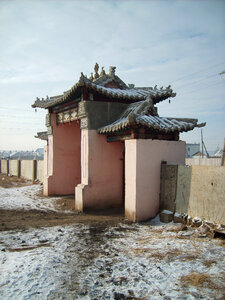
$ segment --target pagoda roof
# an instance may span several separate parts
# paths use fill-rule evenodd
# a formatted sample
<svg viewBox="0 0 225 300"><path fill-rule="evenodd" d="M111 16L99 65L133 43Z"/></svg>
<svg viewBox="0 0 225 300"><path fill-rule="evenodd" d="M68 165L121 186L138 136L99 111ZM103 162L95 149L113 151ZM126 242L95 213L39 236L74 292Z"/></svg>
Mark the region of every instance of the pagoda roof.
<svg viewBox="0 0 225 300"><path fill-rule="evenodd" d="M203 127L207 123L198 124L198 119L181 118L177 118L159 117L154 109L154 105L151 99L148 98L147 100L134 103L130 104L128 107L118 120L110 124L99 129L98 132L101 134L109 134L116 133L137 127L147 128L151 130L166 133L171 133L176 131L181 132L193 130L196 127Z"/></svg>
<svg viewBox="0 0 225 300"><path fill-rule="evenodd" d="M151 98L155 104L166 99L170 97L174 97L177 95L172 91L170 84L167 88L147 87L135 87L132 85L127 86L113 71L111 74L106 74L104 73L97 78L89 79L82 73L78 82L69 90L58 96L42 98L42 99L37 98L32 107L49 108L59 104L63 104L64 103L80 97L82 92L82 87L89 89L90 92L97 93L108 98L111 98L111 100L120 101L135 102L144 100L148 97L152 97ZM106 87L111 83L115 83L120 88Z"/></svg>

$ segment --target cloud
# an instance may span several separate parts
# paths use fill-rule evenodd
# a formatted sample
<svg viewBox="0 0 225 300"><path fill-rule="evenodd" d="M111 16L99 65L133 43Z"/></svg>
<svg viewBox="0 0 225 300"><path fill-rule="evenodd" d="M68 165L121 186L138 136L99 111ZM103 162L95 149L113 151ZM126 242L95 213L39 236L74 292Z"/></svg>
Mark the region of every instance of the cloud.
<svg viewBox="0 0 225 300"><path fill-rule="evenodd" d="M224 23L225 13L225 1L96 1L44 0L30 1L25 0L13 1L0 1L0 37L1 43L0 54L1 60L0 71L1 99L13 106L31 105L36 96L43 97L47 94L51 96L69 89L79 78L80 72L89 75L96 61L107 69L111 65L117 66L117 73L126 83L133 83L137 86L171 85L178 95L169 106L167 102L159 104L159 109L165 115L185 116L190 117L194 116L209 119L211 114L217 116L224 108L224 85L217 82L222 78L205 78L209 76L221 72L225 67L225 35ZM214 124L210 120L210 131L216 130ZM194 75L190 75L198 71L202 71Z"/></svg>

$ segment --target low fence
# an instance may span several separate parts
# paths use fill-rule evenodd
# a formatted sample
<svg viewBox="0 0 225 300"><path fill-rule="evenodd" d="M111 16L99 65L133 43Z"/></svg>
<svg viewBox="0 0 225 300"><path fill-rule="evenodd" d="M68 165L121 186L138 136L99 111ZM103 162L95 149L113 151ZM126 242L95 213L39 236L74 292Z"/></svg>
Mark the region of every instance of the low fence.
<svg viewBox="0 0 225 300"><path fill-rule="evenodd" d="M221 166L221 158L218 158L215 157L211 158L186 158L185 161L186 165L194 166L194 165L211 166Z"/></svg>
<svg viewBox="0 0 225 300"><path fill-rule="evenodd" d="M44 161L42 160L0 160L0 173L5 174L13 175L14 176L21 177L34 181L34 180L38 180L43 183L44 171Z"/></svg>
<svg viewBox="0 0 225 300"><path fill-rule="evenodd" d="M161 174L160 208L172 211L172 212L183 213L187 214L192 217L200 217L200 218L225 225L225 166L194 166L172 165L162 165Z"/></svg>

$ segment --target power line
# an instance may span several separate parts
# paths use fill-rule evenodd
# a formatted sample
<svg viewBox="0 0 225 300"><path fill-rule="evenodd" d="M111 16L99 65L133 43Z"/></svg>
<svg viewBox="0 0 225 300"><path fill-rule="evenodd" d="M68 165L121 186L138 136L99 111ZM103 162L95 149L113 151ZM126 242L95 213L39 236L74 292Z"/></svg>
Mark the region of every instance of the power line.
<svg viewBox="0 0 225 300"><path fill-rule="evenodd" d="M200 87L197 89L190 91L188 91L184 93L181 94L184 95L195 92L202 89L211 87L221 84L221 83L224 84L224 82L218 82L215 84L206 86Z"/></svg>
<svg viewBox="0 0 225 300"><path fill-rule="evenodd" d="M216 74L210 75L206 77L193 82L188 83L177 87L176 89L180 89L180 88L195 84L202 81L206 80L206 79L214 77L218 75L217 72Z"/></svg>
<svg viewBox="0 0 225 300"><path fill-rule="evenodd" d="M214 67L219 66L225 64L225 60L224 62L214 65L211 66L205 69L203 69L199 71L186 75L179 78L172 83L170 84L172 85L176 82L181 80L187 77L195 75L210 69Z"/></svg>

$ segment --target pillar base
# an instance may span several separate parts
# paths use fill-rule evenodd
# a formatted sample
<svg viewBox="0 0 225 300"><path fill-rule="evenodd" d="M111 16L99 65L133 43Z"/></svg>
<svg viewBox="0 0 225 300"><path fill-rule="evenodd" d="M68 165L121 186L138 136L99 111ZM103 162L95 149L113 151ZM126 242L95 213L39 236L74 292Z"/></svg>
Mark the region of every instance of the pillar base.
<svg viewBox="0 0 225 300"><path fill-rule="evenodd" d="M80 211L82 212L84 209L84 198L85 188L89 187L88 186L84 184L78 184L75 188L75 210Z"/></svg>

